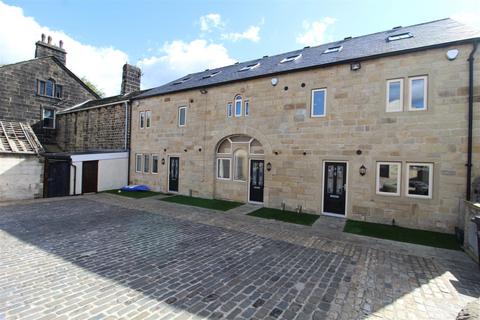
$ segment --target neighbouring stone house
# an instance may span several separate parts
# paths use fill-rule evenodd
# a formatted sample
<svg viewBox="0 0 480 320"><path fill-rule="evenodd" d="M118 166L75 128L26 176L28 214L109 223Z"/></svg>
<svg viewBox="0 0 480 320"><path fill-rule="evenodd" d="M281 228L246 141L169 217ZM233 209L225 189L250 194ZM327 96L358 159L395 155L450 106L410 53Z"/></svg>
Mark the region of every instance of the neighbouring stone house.
<svg viewBox="0 0 480 320"><path fill-rule="evenodd" d="M132 103L130 182L149 185L156 190L204 197L259 203L265 206L345 217L351 219L385 223L424 229L452 232L459 222L460 205L467 193L468 176L480 176L480 120L479 51L475 52L475 42L480 39L480 33L450 18L412 26L397 28L360 37L351 37L335 42L192 74L138 95ZM474 128L469 134L469 118ZM473 85L468 84L473 75Z"/></svg>
<svg viewBox="0 0 480 320"><path fill-rule="evenodd" d="M131 109L131 100L140 93L141 69L126 63L123 67L121 91L119 95L96 100L88 100L63 110L57 113L57 122L58 126L57 139L58 145L63 152L50 155L49 159L53 161L64 159L72 164L70 175L69 194L78 194L108 190L122 187L128 183L128 167L130 143Z"/></svg>
<svg viewBox="0 0 480 320"><path fill-rule="evenodd" d="M43 158L38 154L42 151L42 147L29 124L27 123L0 121L0 201L30 199L42 197L43 191Z"/></svg>
<svg viewBox="0 0 480 320"><path fill-rule="evenodd" d="M26 122L31 125L38 138L48 151L51 145L55 145L56 123L56 112L89 99L96 100L100 97L66 67L66 53L61 40L58 46L53 44L50 35L46 42L42 34L42 39L36 43L35 57L34 59L7 65L0 66L0 120L9 121Z"/></svg>

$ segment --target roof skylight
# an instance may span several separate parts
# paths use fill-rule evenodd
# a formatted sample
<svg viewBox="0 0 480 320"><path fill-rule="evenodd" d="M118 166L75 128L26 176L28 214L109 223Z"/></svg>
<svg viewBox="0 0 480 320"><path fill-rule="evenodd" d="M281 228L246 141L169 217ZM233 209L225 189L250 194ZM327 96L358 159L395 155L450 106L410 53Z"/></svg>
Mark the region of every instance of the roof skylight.
<svg viewBox="0 0 480 320"><path fill-rule="evenodd" d="M406 33L403 33L392 35L387 38L387 42L395 41L409 38L413 37L413 34L409 32L404 32Z"/></svg>
<svg viewBox="0 0 480 320"><path fill-rule="evenodd" d="M243 67L240 69L239 70L240 72L245 71L251 70L259 66L261 64L257 62L258 63L250 64L248 65Z"/></svg>
<svg viewBox="0 0 480 320"><path fill-rule="evenodd" d="M294 61L298 59L302 56L301 52L300 54L296 54L294 55L288 56L281 60L280 63L283 63L290 62Z"/></svg>
<svg viewBox="0 0 480 320"><path fill-rule="evenodd" d="M222 72L220 71L216 71L212 73L204 76L203 75L202 79L205 79L213 77L219 74L220 73Z"/></svg>
<svg viewBox="0 0 480 320"><path fill-rule="evenodd" d="M326 54L330 53L339 52L342 50L343 46L339 45L339 46L330 47L326 49L323 53Z"/></svg>
<svg viewBox="0 0 480 320"><path fill-rule="evenodd" d="M178 85L183 83L191 79L191 77L187 77L185 78L184 78L180 80L173 83L173 85Z"/></svg>

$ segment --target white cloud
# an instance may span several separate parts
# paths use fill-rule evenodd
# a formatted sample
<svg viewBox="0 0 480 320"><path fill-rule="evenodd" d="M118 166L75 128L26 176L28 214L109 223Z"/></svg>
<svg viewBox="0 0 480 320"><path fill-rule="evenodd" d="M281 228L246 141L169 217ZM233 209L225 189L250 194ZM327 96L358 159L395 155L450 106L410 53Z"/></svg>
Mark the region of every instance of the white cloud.
<svg viewBox="0 0 480 320"><path fill-rule="evenodd" d="M478 29L480 29L480 12L457 12L451 16L451 18L460 22L477 28ZM480 6L479 4L479 8L480 10Z"/></svg>
<svg viewBox="0 0 480 320"><path fill-rule="evenodd" d="M319 45L324 42L325 38L325 33L328 27L336 22L336 18L326 17L321 20L311 23L307 21L303 21L303 28L305 32L297 37L296 41L300 44L307 46Z"/></svg>
<svg viewBox="0 0 480 320"><path fill-rule="evenodd" d="M239 40L247 40L255 42L258 42L260 39L259 33L260 31L260 27L256 26L250 26L247 30L241 33L237 33L235 32L222 34L222 39L233 41L235 42Z"/></svg>
<svg viewBox="0 0 480 320"><path fill-rule="evenodd" d="M161 55L147 58L140 61L138 65L143 71L142 88L148 88L158 86L190 73L198 72L208 68L210 69L231 64L236 61L229 56L227 49L222 44L209 43L201 38L190 42L185 42L181 40L177 40L170 42L166 42L163 47Z"/></svg>
<svg viewBox="0 0 480 320"><path fill-rule="evenodd" d="M47 27L40 25L34 18L25 16L23 10L19 7L11 6L7 5L0 1L0 64L6 64L13 63L34 58L35 42L39 40L41 34L51 35L55 44L60 40L64 40L64 47L67 52L67 67L80 77L85 77L96 85L108 95L118 94L120 90L122 69L122 65L128 60L128 55L121 51L112 47L96 47L82 43L76 40L59 30L52 30Z"/></svg>
<svg viewBox="0 0 480 320"><path fill-rule="evenodd" d="M200 28L202 32L211 32L213 28L222 28L224 24L223 22L220 14L212 13L208 14L200 17Z"/></svg>

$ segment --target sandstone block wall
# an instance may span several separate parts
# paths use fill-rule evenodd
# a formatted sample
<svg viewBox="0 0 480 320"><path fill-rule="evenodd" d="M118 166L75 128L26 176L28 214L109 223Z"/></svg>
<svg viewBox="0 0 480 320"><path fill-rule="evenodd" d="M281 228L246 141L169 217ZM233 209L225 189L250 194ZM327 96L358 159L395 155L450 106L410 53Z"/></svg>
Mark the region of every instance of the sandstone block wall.
<svg viewBox="0 0 480 320"><path fill-rule="evenodd" d="M272 164L272 170L265 173L264 206L279 208L284 201L290 210L301 204L306 212L322 213L323 162L328 161L348 161L347 209L346 216L350 219L389 223L394 219L398 225L416 228L452 232L458 223L460 201L465 198L467 133L468 67L467 59L472 45L462 45L363 61L361 69L355 72L346 64L286 74L278 75L278 86L271 86L271 76L208 88L208 93L203 94L197 89L134 101L132 119L131 183L147 184L157 190L166 191L168 180L168 156L180 156L179 193L206 197L247 201L248 184L232 181L220 181L215 178L216 159L215 150L220 139L233 134L246 134L259 140L265 148L264 160ZM433 199L416 199L405 196L405 175L407 162L433 162ZM377 161L397 161L402 163L401 197L377 195L375 191L376 165ZM428 111L407 111L408 91L408 77L428 75ZM480 175L480 67L478 53L475 67L474 176ZM386 80L404 77L404 112L387 113L385 109L386 93ZM137 153L158 154L160 159L165 159L165 165L159 164L159 174L135 173L135 157ZM310 118L311 89L327 88L326 117ZM226 118L226 106L238 94L250 100L250 113L248 117ZM138 112L151 109L153 118L151 129L138 129ZM178 107L186 105L188 110L186 127L178 127ZM445 56L446 51L457 47L460 51L458 58L450 62ZM367 169L366 175L360 176L359 169L363 164Z"/></svg>

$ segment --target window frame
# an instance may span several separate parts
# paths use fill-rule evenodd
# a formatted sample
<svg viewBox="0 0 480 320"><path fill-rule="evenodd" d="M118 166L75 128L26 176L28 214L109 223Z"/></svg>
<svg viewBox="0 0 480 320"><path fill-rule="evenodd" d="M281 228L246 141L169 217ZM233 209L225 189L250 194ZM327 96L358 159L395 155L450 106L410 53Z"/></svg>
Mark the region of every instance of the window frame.
<svg viewBox="0 0 480 320"><path fill-rule="evenodd" d="M233 162L232 171L233 171L232 175L232 179L233 181L242 182L247 182L249 178L248 176L249 174L249 150L245 150L240 148L234 151L232 149L232 158ZM245 164L247 169L247 173L245 179L246 180L238 179L235 177L237 170L236 171L237 159L238 158L236 155L239 151L243 151L246 153L245 160L246 163ZM247 143L250 145L250 144L251 141Z"/></svg>
<svg viewBox="0 0 480 320"><path fill-rule="evenodd" d="M228 102L226 106L226 109L227 117L230 118L233 116L233 106L232 102Z"/></svg>
<svg viewBox="0 0 480 320"><path fill-rule="evenodd" d="M45 96L53 98L55 98L55 91L56 81L53 79L51 78L45 81ZM48 92L48 83L51 82L52 86L51 92L52 90L52 95L49 95Z"/></svg>
<svg viewBox="0 0 480 320"><path fill-rule="evenodd" d="M42 128L45 129L56 129L56 109L51 107L42 107ZM53 124L51 127L47 126L44 125L45 113L46 110L52 110L53 112ZM47 118L50 119L52 118Z"/></svg>
<svg viewBox="0 0 480 320"><path fill-rule="evenodd" d="M159 172L159 158L158 154L151 154L152 163L151 168L151 173L154 174L158 174ZM157 169L158 170L154 171L154 165L155 159L156 158L157 165Z"/></svg>
<svg viewBox="0 0 480 320"><path fill-rule="evenodd" d="M135 172L138 173L142 173L143 171L143 154L141 153L136 153L135 156ZM140 162L140 170L138 170L138 165ZM138 161L139 159L140 157L140 161Z"/></svg>
<svg viewBox="0 0 480 320"><path fill-rule="evenodd" d="M417 76L409 77L409 92L408 107L408 111L424 111L428 110L428 75L423 75L421 76ZM414 108L412 105L412 84L414 80L418 80L420 79L424 80L424 86L423 90L424 98L423 96L424 107L422 108Z"/></svg>
<svg viewBox="0 0 480 320"><path fill-rule="evenodd" d="M311 92L311 112L310 114L311 118L317 118L326 117L327 105L327 88L320 88L316 89L312 89ZM323 91L324 93L324 111L322 115L315 115L314 112L314 100L315 92L319 92L317 91Z"/></svg>
<svg viewBox="0 0 480 320"><path fill-rule="evenodd" d="M232 178L232 167L231 162L232 164L232 159L230 158L225 157L224 157L217 158L216 176L217 180L231 180ZM219 166L220 160L228 160L229 164L229 178L227 178L219 177Z"/></svg>
<svg viewBox="0 0 480 320"><path fill-rule="evenodd" d="M60 99L64 98L63 97L63 85L55 84L55 93L54 91L55 98Z"/></svg>
<svg viewBox="0 0 480 320"><path fill-rule="evenodd" d="M386 103L385 112L391 113L392 112L403 112L404 110L404 79L402 78L396 78L394 79L388 79L386 83ZM390 103L389 99L390 91L390 83L394 83L392 82L400 82L400 110L389 110Z"/></svg>
<svg viewBox="0 0 480 320"><path fill-rule="evenodd" d="M323 54L327 54L331 53L340 52L342 51L343 47L342 45L336 45L338 46L329 47L325 50L324 50Z"/></svg>
<svg viewBox="0 0 480 320"><path fill-rule="evenodd" d="M144 154L143 155L143 173L145 173L149 174L151 172L150 163L150 154L146 153ZM148 169L146 165L146 164L148 164ZM147 161L148 159L148 163Z"/></svg>
<svg viewBox="0 0 480 320"><path fill-rule="evenodd" d="M244 116L247 117L250 115L250 103L249 99L245 99L244 102Z"/></svg>
<svg viewBox="0 0 480 320"><path fill-rule="evenodd" d="M434 167L434 163L428 162L408 162L406 163L405 184L405 196L410 198L425 199L432 199L433 197L433 179L434 171L433 173ZM410 167L412 166L428 166L429 168L429 181L428 196L420 195L415 195L409 194L409 175Z"/></svg>
<svg viewBox="0 0 480 320"><path fill-rule="evenodd" d="M187 116L187 106L182 106L178 107L178 126L180 127L184 127L186 126ZM180 113L181 115L181 110L185 110L184 113L184 123L182 124L180 123L181 119Z"/></svg>
<svg viewBox="0 0 480 320"><path fill-rule="evenodd" d="M302 57L302 53L299 53L297 54L285 57L280 61L281 64L295 61L300 58Z"/></svg>
<svg viewBox="0 0 480 320"><path fill-rule="evenodd" d="M139 127L140 129L144 129L145 127L145 111L139 111Z"/></svg>
<svg viewBox="0 0 480 320"><path fill-rule="evenodd" d="M241 95L236 95L234 99L234 117L241 117L243 114L243 99ZM237 103L239 103L240 107L240 111L237 115Z"/></svg>
<svg viewBox="0 0 480 320"><path fill-rule="evenodd" d="M401 192L402 170L402 164L401 162L389 161L377 161L376 170L376 177L375 190L377 195L388 196L395 196L399 197L401 196ZM380 183L380 166L382 165L396 165L398 166L397 187L397 192L394 193L386 192L379 191Z"/></svg>
<svg viewBox="0 0 480 320"><path fill-rule="evenodd" d="M150 128L152 123L151 124L152 120L152 112L150 110L146 110L148 111L145 111L145 128Z"/></svg>
<svg viewBox="0 0 480 320"><path fill-rule="evenodd" d="M36 91L37 95L44 96L46 96L45 91L46 93L46 81L38 79L37 80L37 89ZM41 86L43 83L43 91L41 90Z"/></svg>

